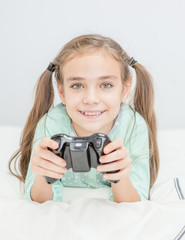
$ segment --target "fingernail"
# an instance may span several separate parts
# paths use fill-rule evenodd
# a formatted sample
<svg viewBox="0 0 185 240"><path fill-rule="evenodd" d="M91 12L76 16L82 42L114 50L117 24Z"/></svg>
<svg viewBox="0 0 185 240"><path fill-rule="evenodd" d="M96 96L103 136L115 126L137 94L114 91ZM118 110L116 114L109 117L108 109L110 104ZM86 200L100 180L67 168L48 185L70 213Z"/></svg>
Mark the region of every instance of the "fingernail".
<svg viewBox="0 0 185 240"><path fill-rule="evenodd" d="M56 142L55 142L51 145L55 148L59 147L58 146L58 143Z"/></svg>
<svg viewBox="0 0 185 240"><path fill-rule="evenodd" d="M107 147L105 148L105 152L107 152L111 149L108 147Z"/></svg>

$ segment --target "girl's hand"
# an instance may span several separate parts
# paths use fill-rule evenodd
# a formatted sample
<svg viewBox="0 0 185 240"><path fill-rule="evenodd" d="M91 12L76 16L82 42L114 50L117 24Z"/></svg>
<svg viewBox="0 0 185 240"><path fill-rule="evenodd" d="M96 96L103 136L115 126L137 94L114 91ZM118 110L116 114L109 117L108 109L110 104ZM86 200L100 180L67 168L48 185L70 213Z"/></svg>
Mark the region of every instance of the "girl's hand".
<svg viewBox="0 0 185 240"><path fill-rule="evenodd" d="M40 142L38 146L34 149L33 154L31 160L31 169L33 173L37 176L46 176L57 179L61 179L63 176L67 171L66 167L65 169L66 164L65 160L55 154L49 150L48 151L48 147L52 149L56 149L59 147L57 142L47 137L44 137Z"/></svg>
<svg viewBox="0 0 185 240"><path fill-rule="evenodd" d="M121 170L120 171L116 173L112 173L108 174L109 173L104 174L104 178L108 180L120 180L128 176L131 171L131 158L130 158L128 150L124 147L122 139L118 138L113 141L105 146L103 150L106 155L101 156L100 158L100 162L106 165L99 165L97 168L98 171L103 172L108 172L117 170Z"/></svg>

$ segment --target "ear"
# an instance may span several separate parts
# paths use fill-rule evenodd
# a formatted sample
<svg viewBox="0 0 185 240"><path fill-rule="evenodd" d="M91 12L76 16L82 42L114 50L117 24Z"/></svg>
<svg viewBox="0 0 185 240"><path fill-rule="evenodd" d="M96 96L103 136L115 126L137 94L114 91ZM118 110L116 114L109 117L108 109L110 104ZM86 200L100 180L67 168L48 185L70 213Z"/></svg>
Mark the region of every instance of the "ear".
<svg viewBox="0 0 185 240"><path fill-rule="evenodd" d="M64 90L62 85L58 84L57 83L57 87L59 95L61 100L64 105L66 104L65 99Z"/></svg>
<svg viewBox="0 0 185 240"><path fill-rule="evenodd" d="M125 102L129 96L131 92L132 82L132 76L130 76L130 79L126 82L128 83L124 84L123 88L122 97L122 102Z"/></svg>

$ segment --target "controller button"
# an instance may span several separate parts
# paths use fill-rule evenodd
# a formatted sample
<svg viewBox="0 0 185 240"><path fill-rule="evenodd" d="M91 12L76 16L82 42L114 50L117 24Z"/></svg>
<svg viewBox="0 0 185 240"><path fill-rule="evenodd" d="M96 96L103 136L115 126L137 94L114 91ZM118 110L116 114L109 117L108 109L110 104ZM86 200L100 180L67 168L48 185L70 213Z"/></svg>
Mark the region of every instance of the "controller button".
<svg viewBox="0 0 185 240"><path fill-rule="evenodd" d="M96 141L96 146L97 148L101 148L102 144L102 140L99 138L97 138Z"/></svg>
<svg viewBox="0 0 185 240"><path fill-rule="evenodd" d="M74 148L79 149L82 147L82 143L75 143Z"/></svg>

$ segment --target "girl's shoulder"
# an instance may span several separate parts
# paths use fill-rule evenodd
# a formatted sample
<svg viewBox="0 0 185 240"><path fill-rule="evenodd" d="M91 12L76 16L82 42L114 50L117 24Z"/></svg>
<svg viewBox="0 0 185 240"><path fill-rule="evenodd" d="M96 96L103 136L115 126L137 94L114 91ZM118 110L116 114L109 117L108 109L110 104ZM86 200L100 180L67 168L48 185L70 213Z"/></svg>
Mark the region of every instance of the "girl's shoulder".
<svg viewBox="0 0 185 240"><path fill-rule="evenodd" d="M134 136L135 136L141 133L142 132L146 132L147 134L147 125L145 120L141 114L140 114L136 111L134 109L130 104L126 103L124 103L121 107L120 117L117 125L116 130L112 136L112 140L119 137L120 138L126 143L129 141L131 135Z"/></svg>
<svg viewBox="0 0 185 240"><path fill-rule="evenodd" d="M122 116L121 114L122 119L125 122L129 125L131 125L131 123L135 124L136 125L142 127L140 126L146 127L146 122L143 116L133 108L130 104L126 103L125 102L122 106Z"/></svg>
<svg viewBox="0 0 185 240"><path fill-rule="evenodd" d="M70 119L65 107L64 104L60 103L50 109L41 119L39 122L40 125L44 126L47 136L51 136L57 134L63 133L70 134Z"/></svg>

